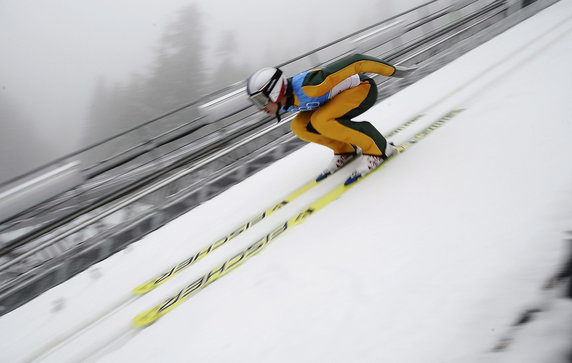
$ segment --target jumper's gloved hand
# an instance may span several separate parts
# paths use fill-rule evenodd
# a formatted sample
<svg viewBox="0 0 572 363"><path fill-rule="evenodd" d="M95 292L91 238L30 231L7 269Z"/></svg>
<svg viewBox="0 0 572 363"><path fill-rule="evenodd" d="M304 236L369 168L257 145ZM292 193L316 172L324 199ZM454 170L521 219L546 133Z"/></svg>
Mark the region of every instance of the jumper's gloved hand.
<svg viewBox="0 0 572 363"><path fill-rule="evenodd" d="M419 67L414 66L412 67L394 66L395 70L395 71L392 75L392 77L401 78L403 78L414 72Z"/></svg>

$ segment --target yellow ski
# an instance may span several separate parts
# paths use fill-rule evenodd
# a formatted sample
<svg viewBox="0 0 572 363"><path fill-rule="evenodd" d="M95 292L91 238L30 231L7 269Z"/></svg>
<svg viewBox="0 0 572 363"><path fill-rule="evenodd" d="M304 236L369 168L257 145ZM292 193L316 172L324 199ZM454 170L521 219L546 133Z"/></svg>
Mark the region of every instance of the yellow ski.
<svg viewBox="0 0 572 363"><path fill-rule="evenodd" d="M396 146L398 153L394 154L385 161L375 170L366 175L355 182L346 186L342 183L324 195L320 197L299 213L285 222L238 254L191 283L174 295L156 306L138 315L132 320L132 324L136 327L143 328L153 323L189 298L220 278L241 265L248 259L258 253L277 237L293 227L300 224L310 216L340 197L344 193L375 172L383 168L400 153L402 153L414 144L428 135L459 113L464 110L453 110L426 128L404 143Z"/></svg>
<svg viewBox="0 0 572 363"><path fill-rule="evenodd" d="M318 184L315 180L313 180L300 187L279 202L252 218L232 232L208 246L204 247L193 255L157 276L142 284L133 289L133 293L137 295L142 295L147 293L164 283L177 274L186 268L190 266L227 242L231 240L273 213L297 198Z"/></svg>
<svg viewBox="0 0 572 363"><path fill-rule="evenodd" d="M230 233L213 243L203 248L191 256L175 265L144 283L139 285L132 290L135 295L143 295L153 290L173 277L183 270L209 254L232 239L272 214L282 207L291 202L317 185L318 181L312 180L297 189L277 203L251 219ZM423 116L419 115L404 123L392 131L387 136L388 138L402 131Z"/></svg>

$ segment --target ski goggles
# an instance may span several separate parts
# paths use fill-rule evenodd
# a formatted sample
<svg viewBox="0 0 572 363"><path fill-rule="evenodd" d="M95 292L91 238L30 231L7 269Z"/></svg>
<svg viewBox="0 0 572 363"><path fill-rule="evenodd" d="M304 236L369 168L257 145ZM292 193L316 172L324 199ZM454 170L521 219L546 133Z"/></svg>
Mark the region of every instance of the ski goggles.
<svg viewBox="0 0 572 363"><path fill-rule="evenodd" d="M269 96L264 93L266 92L262 91L259 91L251 95L249 95L249 99L253 105L254 104L257 108L261 109L264 109L267 105L269 102Z"/></svg>
<svg viewBox="0 0 572 363"><path fill-rule="evenodd" d="M270 101L270 95L280 79L283 73L280 69L277 69L273 76L272 76L267 84L260 90L249 95L249 99L254 105L260 109L264 109Z"/></svg>

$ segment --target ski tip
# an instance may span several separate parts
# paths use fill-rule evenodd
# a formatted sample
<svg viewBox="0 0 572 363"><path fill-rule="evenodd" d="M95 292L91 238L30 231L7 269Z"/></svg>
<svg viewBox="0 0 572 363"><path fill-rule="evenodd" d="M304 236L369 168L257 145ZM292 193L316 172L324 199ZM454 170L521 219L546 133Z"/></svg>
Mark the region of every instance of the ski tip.
<svg viewBox="0 0 572 363"><path fill-rule="evenodd" d="M132 319L132 326L133 326L137 328L143 328L152 324L160 317L155 311L154 309L153 309L146 312L140 314L136 316Z"/></svg>
<svg viewBox="0 0 572 363"><path fill-rule="evenodd" d="M156 287L152 282L148 282L148 283L143 284L136 287L132 290L133 294L138 295L143 295L151 291Z"/></svg>

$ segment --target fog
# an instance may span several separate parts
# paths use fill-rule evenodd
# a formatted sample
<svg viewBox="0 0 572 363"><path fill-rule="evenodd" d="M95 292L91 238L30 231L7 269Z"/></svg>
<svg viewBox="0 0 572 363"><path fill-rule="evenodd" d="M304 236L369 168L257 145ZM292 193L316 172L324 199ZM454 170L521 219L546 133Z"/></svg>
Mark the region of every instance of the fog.
<svg viewBox="0 0 572 363"><path fill-rule="evenodd" d="M150 0L143 2L136 0L0 0L0 184L39 166L155 117L161 113L189 102L208 92L243 79L258 66L279 63L421 3L422 1L342 0L318 1L292 0L282 3L259 0Z"/></svg>

